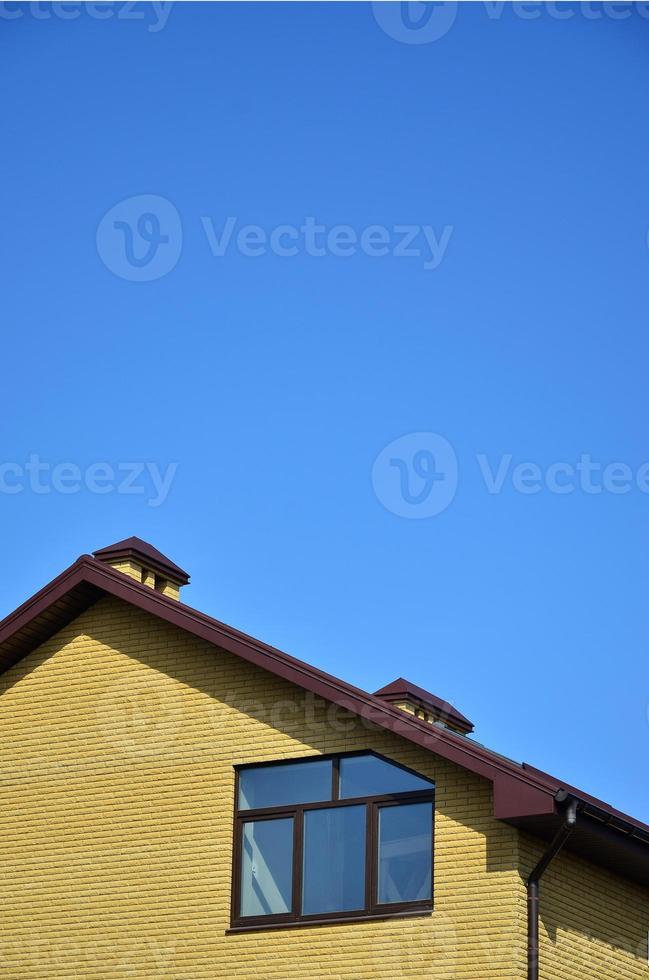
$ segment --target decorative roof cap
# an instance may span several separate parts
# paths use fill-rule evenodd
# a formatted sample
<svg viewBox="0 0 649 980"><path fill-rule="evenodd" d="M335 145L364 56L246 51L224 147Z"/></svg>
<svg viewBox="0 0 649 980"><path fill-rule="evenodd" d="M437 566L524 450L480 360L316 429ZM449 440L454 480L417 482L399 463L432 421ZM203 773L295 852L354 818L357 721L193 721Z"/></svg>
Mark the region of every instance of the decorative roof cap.
<svg viewBox="0 0 649 980"><path fill-rule="evenodd" d="M465 734L471 733L474 729L473 723L456 709L452 705L409 681L400 677L374 693L376 697L391 703L404 703L412 707L416 713L417 709L428 712L433 716L433 720L441 722L450 728Z"/></svg>
<svg viewBox="0 0 649 980"><path fill-rule="evenodd" d="M152 545L135 536L133 536L94 552L94 556L97 560L110 564L119 561L131 561L151 569L154 572L179 585L185 585L189 583L189 574L173 562Z"/></svg>

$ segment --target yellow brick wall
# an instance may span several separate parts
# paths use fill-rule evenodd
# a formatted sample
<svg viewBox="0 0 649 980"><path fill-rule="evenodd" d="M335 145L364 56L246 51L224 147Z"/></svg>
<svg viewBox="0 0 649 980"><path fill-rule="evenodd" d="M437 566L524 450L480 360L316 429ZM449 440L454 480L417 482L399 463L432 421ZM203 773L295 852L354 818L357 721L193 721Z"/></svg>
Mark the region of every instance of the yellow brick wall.
<svg viewBox="0 0 649 980"><path fill-rule="evenodd" d="M112 567L138 582L146 585L151 588L155 588L156 584L156 575L151 569L147 568L135 561L129 560L119 560L108 562ZM164 578L159 590L163 595L178 600L180 597L180 587L176 584Z"/></svg>
<svg viewBox="0 0 649 980"><path fill-rule="evenodd" d="M289 978L434 978L438 980L520 980L524 975L524 920L521 916L521 861L518 833L492 818L490 784L389 733L375 729L279 679L116 600L106 598L0 678L0 975L7 980L127 977L182 980L229 977L281 980ZM234 764L370 747L436 780L435 910L431 917L229 935ZM646 975L615 948L603 976L623 980ZM542 974L545 979L595 975L581 970ZM626 886L616 886L620 903L626 901Z"/></svg>
<svg viewBox="0 0 649 980"><path fill-rule="evenodd" d="M591 980L646 980L649 976L647 937L649 926L649 891L596 866L564 850L552 864L541 880L540 955L540 980L574 980L580 978ZM526 878L541 856L545 846L532 837L521 835L519 843L522 875ZM526 916L525 892L519 894L519 915L524 926Z"/></svg>

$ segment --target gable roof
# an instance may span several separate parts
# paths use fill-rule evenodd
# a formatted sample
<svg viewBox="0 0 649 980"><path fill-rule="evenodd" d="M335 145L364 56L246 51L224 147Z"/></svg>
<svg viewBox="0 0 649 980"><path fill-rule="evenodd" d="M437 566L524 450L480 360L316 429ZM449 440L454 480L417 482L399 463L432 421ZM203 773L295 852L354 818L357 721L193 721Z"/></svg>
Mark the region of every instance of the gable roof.
<svg viewBox="0 0 649 980"><path fill-rule="evenodd" d="M141 584L92 556L84 555L0 623L0 671L5 671L103 597L113 596L292 683L359 716L493 783L493 816L548 840L562 822L562 802L567 794L578 800L583 818L571 838L570 848L583 856L645 885L649 884L649 826L531 766L512 761L465 736L416 718L377 696L368 693L245 634L193 608Z"/></svg>

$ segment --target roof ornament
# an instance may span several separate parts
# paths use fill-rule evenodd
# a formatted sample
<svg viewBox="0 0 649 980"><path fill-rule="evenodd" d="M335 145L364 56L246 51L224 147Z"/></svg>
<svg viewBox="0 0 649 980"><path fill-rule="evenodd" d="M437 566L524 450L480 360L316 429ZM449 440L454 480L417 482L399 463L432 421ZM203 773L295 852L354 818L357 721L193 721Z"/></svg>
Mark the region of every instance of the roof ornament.
<svg viewBox="0 0 649 980"><path fill-rule="evenodd" d="M150 544L137 537L133 536L94 552L94 558L111 566L137 581L154 589L162 594L179 600L181 586L189 584L189 574Z"/></svg>

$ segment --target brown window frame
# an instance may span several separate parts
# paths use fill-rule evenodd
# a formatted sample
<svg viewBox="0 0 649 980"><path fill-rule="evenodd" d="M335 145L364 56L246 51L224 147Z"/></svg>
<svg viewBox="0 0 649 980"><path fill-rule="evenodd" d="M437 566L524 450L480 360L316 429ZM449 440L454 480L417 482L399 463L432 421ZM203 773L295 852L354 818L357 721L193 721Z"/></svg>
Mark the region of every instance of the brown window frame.
<svg viewBox="0 0 649 980"><path fill-rule="evenodd" d="M428 778L405 766L372 750L351 752L292 758L262 763L252 763L235 767L234 835L230 931L236 932L300 926L332 924L432 914L434 902L434 859L435 785L431 789L348 799L340 799L340 759L363 756L373 756L420 778ZM365 902L364 909L342 912L321 913L310 915L301 915L304 829L304 813L312 810L359 805L366 805ZM381 904L376 900L378 884L378 841L379 811L382 807L403 805L410 803L432 803L431 840L431 899L408 902ZM240 916L243 825L249 822L293 817L292 886L292 907L290 912L259 916ZM240 773L246 770L327 760L332 760L332 793L328 800L302 804L292 804L252 809L239 809L239 791Z"/></svg>

